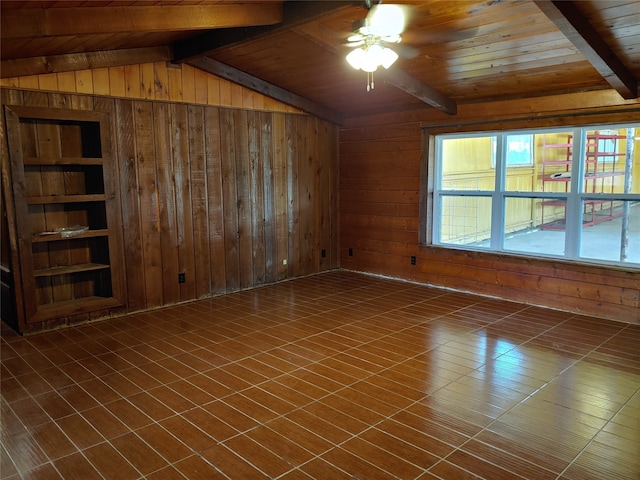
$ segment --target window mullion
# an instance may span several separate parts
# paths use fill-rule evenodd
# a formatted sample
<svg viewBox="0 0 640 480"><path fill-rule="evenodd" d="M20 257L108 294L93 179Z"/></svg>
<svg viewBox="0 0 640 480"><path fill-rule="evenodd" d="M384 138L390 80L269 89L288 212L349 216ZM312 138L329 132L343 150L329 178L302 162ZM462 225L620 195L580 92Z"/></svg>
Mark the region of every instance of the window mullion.
<svg viewBox="0 0 640 480"><path fill-rule="evenodd" d="M582 220L582 194L586 153L586 130L582 128L575 128L573 135L573 150L571 171L572 173L569 193L567 199L566 211L565 256L570 259L575 259L579 257L580 245L580 235Z"/></svg>
<svg viewBox="0 0 640 480"><path fill-rule="evenodd" d="M503 231L504 219L504 199L506 162L504 157L505 147L505 135L501 133L496 133L496 165L494 189L492 196L491 229L491 248L498 251L502 251L504 246L504 235Z"/></svg>

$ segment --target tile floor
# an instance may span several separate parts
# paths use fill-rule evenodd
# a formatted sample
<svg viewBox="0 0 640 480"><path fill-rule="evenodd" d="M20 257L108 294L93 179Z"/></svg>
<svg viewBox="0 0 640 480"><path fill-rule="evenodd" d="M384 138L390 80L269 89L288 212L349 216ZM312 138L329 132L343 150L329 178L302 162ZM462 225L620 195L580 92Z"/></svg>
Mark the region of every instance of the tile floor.
<svg viewBox="0 0 640 480"><path fill-rule="evenodd" d="M640 327L345 272L329 273L146 313L25 337L2 328L2 450L1 479L288 479L548 479L640 479Z"/></svg>

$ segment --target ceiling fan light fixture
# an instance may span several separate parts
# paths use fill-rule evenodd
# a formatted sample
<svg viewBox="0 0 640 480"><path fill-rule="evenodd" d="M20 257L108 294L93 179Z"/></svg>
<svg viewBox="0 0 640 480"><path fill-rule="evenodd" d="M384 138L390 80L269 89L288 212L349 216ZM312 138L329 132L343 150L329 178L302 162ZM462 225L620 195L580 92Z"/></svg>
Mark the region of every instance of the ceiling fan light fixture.
<svg viewBox="0 0 640 480"><path fill-rule="evenodd" d="M380 57L380 62L383 67L387 70L398 58L398 54L393 50L389 48L383 48Z"/></svg>
<svg viewBox="0 0 640 480"><path fill-rule="evenodd" d="M366 54L362 48L356 48L349 53L346 57L346 59L351 66L356 70L361 69L361 65L363 64L364 58Z"/></svg>
<svg viewBox="0 0 640 480"><path fill-rule="evenodd" d="M354 48L346 57L347 62L355 69L362 70L367 73L367 91L374 89L373 78L373 73L381 66L387 70L399 57L398 53L386 45L400 42L405 23L404 8L398 5L386 5L378 4L371 8L367 17L353 24L354 34L348 37L349 46Z"/></svg>
<svg viewBox="0 0 640 480"><path fill-rule="evenodd" d="M375 72L380 65L387 70L398 58L398 54L391 49L382 46L377 42L372 44L357 48L350 52L345 58L353 68L362 70L366 72Z"/></svg>

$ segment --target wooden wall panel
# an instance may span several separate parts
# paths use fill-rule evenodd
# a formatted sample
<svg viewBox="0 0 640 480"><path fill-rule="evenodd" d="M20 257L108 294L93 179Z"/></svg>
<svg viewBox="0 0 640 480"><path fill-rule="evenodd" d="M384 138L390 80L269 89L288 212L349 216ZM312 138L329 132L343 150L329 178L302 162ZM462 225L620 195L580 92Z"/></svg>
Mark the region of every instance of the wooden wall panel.
<svg viewBox="0 0 640 480"><path fill-rule="evenodd" d="M182 103L196 104L293 113L301 113L299 110L258 93L185 64L167 66L166 61L144 64L45 74L24 77L0 78L0 87L95 95L105 95L122 98L160 100Z"/></svg>
<svg viewBox="0 0 640 480"><path fill-rule="evenodd" d="M2 89L7 103L94 109L109 112L112 122L114 160L113 173L117 178L120 217L117 224L123 231L120 263L125 270L127 312L149 309L314 273L339 266L334 262L320 263L320 250L325 249L329 259L337 258L337 162L337 127L323 121L297 114L235 109L152 100L83 96L67 94ZM40 149L60 148L54 132L33 132ZM64 179L53 178L48 188L63 188ZM124 86L136 74L123 71ZM185 273L186 283L178 284L178 273ZM65 295L52 286L51 295ZM153 75L164 75L165 70L159 69ZM52 209L52 218L60 213Z"/></svg>
<svg viewBox="0 0 640 480"><path fill-rule="evenodd" d="M172 104L170 108L171 128L171 140L172 146L171 151L174 176L174 184L176 204L178 259L178 271L184 273L186 278L195 279L195 259L193 215L192 210L193 205L191 187L189 146L188 111L187 105L182 104ZM195 281L191 281L180 284L180 297L181 301L197 298Z"/></svg>
<svg viewBox="0 0 640 480"><path fill-rule="evenodd" d="M133 104L134 112L134 122L139 200L141 231L141 241L139 246L143 256L143 270L145 278L145 289L144 294L146 308L164 304L163 285L163 271L161 241L161 233L160 198L156 168L154 126L154 104L147 102L137 101ZM125 218L130 213L123 208L123 214Z"/></svg>
<svg viewBox="0 0 640 480"><path fill-rule="evenodd" d="M265 282L266 269L265 256L265 240L264 217L265 204L264 185L264 160L261 156L261 133L259 112L247 111L247 117L249 153L248 157L249 181L249 190L251 194L251 213L250 217L252 236L252 284L259 285Z"/></svg>
<svg viewBox="0 0 640 480"><path fill-rule="evenodd" d="M234 138L236 143L235 150L235 164L237 223L239 278L239 284L241 288L249 288L253 282L253 277L252 218L252 193L250 189L250 172L248 115L246 110L234 110ZM225 205L225 209L234 207Z"/></svg>
<svg viewBox="0 0 640 480"><path fill-rule="evenodd" d="M309 129L309 123L306 118L297 118L298 123L296 135L298 146L298 173L297 177L298 183L297 187L298 209L297 215L299 228L299 244L297 262L299 269L296 275L306 275L310 273L313 251L309 234L313 218L312 211L310 211L311 199L313 192L314 184L309 181L309 172L311 171L313 162L313 155L311 151L311 147L312 137L305 134Z"/></svg>
<svg viewBox="0 0 640 480"><path fill-rule="evenodd" d="M170 105L163 102L153 104L154 126L153 132L155 144L155 159L158 202L160 247L162 271L162 292L163 302L171 304L180 302L180 286L177 281L179 272L178 263L179 252L178 245L178 236L176 204L176 193L175 176L171 153L172 148Z"/></svg>
<svg viewBox="0 0 640 480"><path fill-rule="evenodd" d="M277 249L275 203L274 166L274 153L272 131L272 115L260 112L257 119L257 126L260 136L259 155L258 160L260 167L256 176L256 183L262 183L262 201L258 201L261 207L262 216L255 219L256 223L261 222L264 236L263 252L264 258L264 283L273 283L276 279Z"/></svg>
<svg viewBox="0 0 640 480"><path fill-rule="evenodd" d="M221 143L223 126L222 121L226 116L222 115L219 108L205 108L205 163L207 174L207 186L210 254L211 292L215 294L224 292L233 287L227 283L226 270L224 212L224 195L223 180L222 157L223 152Z"/></svg>
<svg viewBox="0 0 640 480"><path fill-rule="evenodd" d="M132 101L119 99L116 103L113 121L115 125L115 131L118 139L115 156L118 160L118 168L122 211L127 213L122 215L123 231L124 253L128 270L126 281L127 302L131 310L138 310L146 308L144 256L142 249L142 237L140 211L140 199L138 187L137 165L134 126L134 110Z"/></svg>
<svg viewBox="0 0 640 480"><path fill-rule="evenodd" d="M287 207L288 235L288 256L283 258L288 258L288 267L289 275L294 276L300 275L300 238L299 215L299 208L300 200L298 186L298 163L300 143L300 138L297 133L298 125L297 119L293 117L287 117L285 120L285 133L287 141L286 163Z"/></svg>
<svg viewBox="0 0 640 480"><path fill-rule="evenodd" d="M222 110L220 114L221 132L221 148L223 196L222 200L224 231L224 256L226 283L231 290L236 290L240 288L239 228L238 217L237 173L236 158L235 127L235 119L234 112L229 110Z"/></svg>
<svg viewBox="0 0 640 480"><path fill-rule="evenodd" d="M206 266L210 265L209 232L207 181L207 167L205 153L204 108L200 106L189 106L188 113L188 131L187 136L189 144L188 156L190 163L188 174L190 178L188 182L191 194L193 225L193 251L194 263L193 267L195 298L201 298L211 293L211 270Z"/></svg>
<svg viewBox="0 0 640 480"><path fill-rule="evenodd" d="M274 211L276 251L276 262L275 269L276 280L281 280L288 277L289 267L285 261L289 255L289 239L292 233L288 221L289 216L288 201L289 195L288 182L288 148L289 140L286 135L287 129L285 115L274 113L272 127L273 149L273 157Z"/></svg>
<svg viewBox="0 0 640 480"><path fill-rule="evenodd" d="M420 213L421 125L426 124L437 128L438 124L451 123L451 118L426 110L349 120L349 126L340 130L340 221L341 267L527 303L632 323L640 323L640 272L636 269L609 268L576 263L455 250L419 245ZM448 127L452 130L481 128L476 124L489 117L493 128L520 128L531 126L531 105L523 100L501 104L462 106L456 119L461 125ZM547 114L577 112L584 105L601 111L602 117L590 114L587 121L629 121L632 113L608 115L607 109L621 109L607 94L591 93L537 101L536 109ZM525 118L519 123L498 123L501 111L506 115ZM560 125L562 120L548 115L547 125ZM599 107L595 99L598 94L604 96ZM410 256L417 256L417 265L411 265ZM564 122L576 122L568 117ZM349 247L354 255L349 257Z"/></svg>

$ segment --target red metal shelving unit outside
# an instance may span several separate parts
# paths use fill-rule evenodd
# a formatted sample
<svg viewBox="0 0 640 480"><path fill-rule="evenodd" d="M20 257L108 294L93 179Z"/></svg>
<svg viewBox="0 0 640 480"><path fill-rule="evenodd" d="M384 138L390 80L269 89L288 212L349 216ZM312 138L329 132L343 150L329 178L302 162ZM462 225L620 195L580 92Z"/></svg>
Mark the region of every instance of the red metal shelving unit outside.
<svg viewBox="0 0 640 480"><path fill-rule="evenodd" d="M620 140L627 139L623 134L608 133L595 133L587 135L587 142L585 150L584 181L584 193L614 193L615 177L625 175L624 171L616 170L618 160L626 155L617 148ZM543 136L542 155L542 173L543 191L569 192L571 177L571 164L574 144L573 135L568 134L566 143L546 143L546 135ZM584 202L583 226L590 226L619 217L621 213L614 212L614 202L607 200L589 200ZM542 219L541 228L548 230L565 230L566 202L556 200L542 200ZM552 161L548 157L548 153L553 150L561 150L561 155L554 155ZM549 218L549 209L553 209L553 219L545 222L545 209ZM557 207L562 207L564 212L561 218L557 218ZM561 185L560 189L551 187Z"/></svg>

